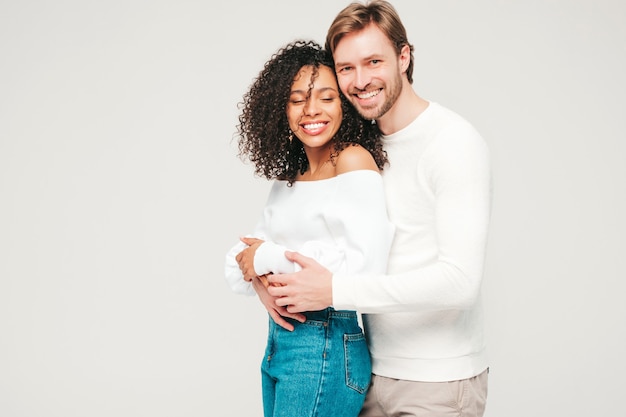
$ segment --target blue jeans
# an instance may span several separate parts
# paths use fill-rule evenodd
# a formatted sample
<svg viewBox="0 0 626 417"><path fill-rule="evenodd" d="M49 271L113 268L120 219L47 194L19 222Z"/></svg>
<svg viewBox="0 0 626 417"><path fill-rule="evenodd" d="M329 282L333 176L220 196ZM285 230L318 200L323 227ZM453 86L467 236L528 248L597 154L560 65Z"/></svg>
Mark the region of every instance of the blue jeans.
<svg viewBox="0 0 626 417"><path fill-rule="evenodd" d="M371 378L371 362L365 338L354 311L339 311L329 308L321 311L305 313L307 320L304 324L289 319L294 325L294 331L290 332L275 324L270 317L269 324L268 341L263 362L261 367L264 417L357 417L362 406Z"/></svg>

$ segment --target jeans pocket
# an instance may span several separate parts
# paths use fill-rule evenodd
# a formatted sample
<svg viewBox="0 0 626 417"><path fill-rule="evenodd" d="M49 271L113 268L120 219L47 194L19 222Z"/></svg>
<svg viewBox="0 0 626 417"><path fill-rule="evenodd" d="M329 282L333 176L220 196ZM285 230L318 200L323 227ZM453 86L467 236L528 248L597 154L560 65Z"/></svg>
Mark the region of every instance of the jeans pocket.
<svg viewBox="0 0 626 417"><path fill-rule="evenodd" d="M366 392L369 386L371 378L371 361L365 337L362 332L357 334L344 334L345 367L346 375L346 385L349 387L362 394Z"/></svg>

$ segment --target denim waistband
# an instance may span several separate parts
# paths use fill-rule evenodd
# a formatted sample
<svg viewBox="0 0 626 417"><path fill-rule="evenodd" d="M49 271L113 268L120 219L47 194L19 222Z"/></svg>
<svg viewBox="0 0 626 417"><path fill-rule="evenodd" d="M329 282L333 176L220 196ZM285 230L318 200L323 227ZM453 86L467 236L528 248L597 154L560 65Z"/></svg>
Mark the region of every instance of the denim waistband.
<svg viewBox="0 0 626 417"><path fill-rule="evenodd" d="M327 321L332 318L351 319L358 317L356 311L348 310L336 310L330 307L323 310L317 311L311 311L302 313L307 317L307 321Z"/></svg>

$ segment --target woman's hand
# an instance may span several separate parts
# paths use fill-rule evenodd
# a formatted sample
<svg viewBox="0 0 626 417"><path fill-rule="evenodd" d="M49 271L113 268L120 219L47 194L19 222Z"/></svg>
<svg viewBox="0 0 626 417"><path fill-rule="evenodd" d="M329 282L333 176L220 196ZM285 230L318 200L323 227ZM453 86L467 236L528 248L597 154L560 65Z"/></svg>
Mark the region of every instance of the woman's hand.
<svg viewBox="0 0 626 417"><path fill-rule="evenodd" d="M253 238L247 237L243 237L239 239L248 246L248 247L241 251L235 258L238 264L243 275L245 281L252 282L253 278L257 277L257 274L254 269L254 257L257 249L264 241L260 239Z"/></svg>
<svg viewBox="0 0 626 417"><path fill-rule="evenodd" d="M253 279L252 284L260 300L268 312L273 321L278 325L289 331L294 331L294 326L289 321L285 320L285 316L296 320L302 322L306 321L306 317L302 314L294 313L289 313L285 307L276 305L276 301L277 297L274 297L269 294L265 285L258 279Z"/></svg>

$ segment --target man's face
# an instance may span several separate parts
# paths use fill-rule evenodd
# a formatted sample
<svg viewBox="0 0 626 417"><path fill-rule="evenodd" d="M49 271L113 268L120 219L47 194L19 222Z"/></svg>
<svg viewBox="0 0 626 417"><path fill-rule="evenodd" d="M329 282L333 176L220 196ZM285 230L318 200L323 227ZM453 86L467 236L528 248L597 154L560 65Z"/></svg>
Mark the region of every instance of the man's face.
<svg viewBox="0 0 626 417"><path fill-rule="evenodd" d="M377 120L391 109L399 96L402 88L402 71L400 67L400 60L388 38L376 25L371 24L362 30L346 35L339 42L334 51L335 68L340 88L344 94L364 118Z"/></svg>

